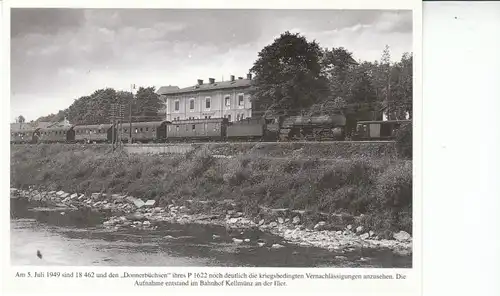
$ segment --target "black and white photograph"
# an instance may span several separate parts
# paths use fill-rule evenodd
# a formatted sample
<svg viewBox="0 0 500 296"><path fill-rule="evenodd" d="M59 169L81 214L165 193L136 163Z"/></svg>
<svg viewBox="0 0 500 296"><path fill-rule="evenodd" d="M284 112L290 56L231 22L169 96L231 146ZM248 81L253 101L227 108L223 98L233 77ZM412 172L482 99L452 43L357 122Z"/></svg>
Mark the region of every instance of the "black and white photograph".
<svg viewBox="0 0 500 296"><path fill-rule="evenodd" d="M414 15L412 10L378 9L313 9L91 8L31 8L10 8L10 74L10 260L12 266L239 267L322 268L413 268L414 234L413 180L414 54Z"/></svg>

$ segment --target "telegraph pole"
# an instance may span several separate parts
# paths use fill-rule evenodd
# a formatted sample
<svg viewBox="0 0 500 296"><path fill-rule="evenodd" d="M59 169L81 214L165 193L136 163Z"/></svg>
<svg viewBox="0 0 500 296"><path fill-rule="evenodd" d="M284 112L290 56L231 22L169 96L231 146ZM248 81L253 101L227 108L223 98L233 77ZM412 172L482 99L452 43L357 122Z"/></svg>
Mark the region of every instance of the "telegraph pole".
<svg viewBox="0 0 500 296"><path fill-rule="evenodd" d="M134 94L135 84L132 84L131 86L131 90L132 98L129 104L129 144L133 143L132 142L132 103L134 99Z"/></svg>

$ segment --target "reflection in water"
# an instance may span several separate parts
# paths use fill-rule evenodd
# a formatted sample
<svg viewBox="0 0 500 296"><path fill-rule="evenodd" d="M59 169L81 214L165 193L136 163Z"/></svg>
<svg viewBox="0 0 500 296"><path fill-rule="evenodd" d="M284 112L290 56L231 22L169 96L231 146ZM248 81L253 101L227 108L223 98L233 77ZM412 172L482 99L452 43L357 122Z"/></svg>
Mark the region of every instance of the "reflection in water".
<svg viewBox="0 0 500 296"><path fill-rule="evenodd" d="M227 230L223 227L202 225L162 224L158 229L149 231L130 229L120 229L116 231L110 231L100 227L105 217L91 211L74 211L68 212L35 210L22 202L13 202L11 209L11 259L13 265L72 265L83 266L87 265L142 266L219 266L306 267L319 266L342 267L411 267L411 257L400 257L387 250L358 250L348 254L339 254L316 248L309 248L286 245L280 238L255 230L241 232L240 230ZM238 245L232 242L233 237L250 240L250 242ZM285 244L286 248L276 249L268 248L274 243ZM266 247L258 247L257 240L266 241ZM41 251L43 258L39 259L36 254L37 250Z"/></svg>

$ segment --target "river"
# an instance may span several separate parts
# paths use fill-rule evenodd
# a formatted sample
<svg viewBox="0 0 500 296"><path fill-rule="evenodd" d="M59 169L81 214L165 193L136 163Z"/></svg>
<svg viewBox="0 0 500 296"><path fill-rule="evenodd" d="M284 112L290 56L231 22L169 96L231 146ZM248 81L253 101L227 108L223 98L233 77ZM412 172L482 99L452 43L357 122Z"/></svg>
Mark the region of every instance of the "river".
<svg viewBox="0 0 500 296"><path fill-rule="evenodd" d="M257 267L369 267L402 268L411 267L411 257L394 255L390 250L355 250L348 253L337 253L317 248L288 245L279 238L256 230L229 230L224 227L192 224L185 225L165 223L155 230L150 231L129 229L114 231L107 230L101 226L106 217L98 213L87 210L63 212L40 208L21 200L11 199L11 264L16 265L31 265L112 266L234 266ZM278 249L257 246L257 239L266 241L267 245L278 242L286 247ZM236 244L232 241L233 237L250 239L250 243ZM42 255L41 259L37 257L37 249Z"/></svg>

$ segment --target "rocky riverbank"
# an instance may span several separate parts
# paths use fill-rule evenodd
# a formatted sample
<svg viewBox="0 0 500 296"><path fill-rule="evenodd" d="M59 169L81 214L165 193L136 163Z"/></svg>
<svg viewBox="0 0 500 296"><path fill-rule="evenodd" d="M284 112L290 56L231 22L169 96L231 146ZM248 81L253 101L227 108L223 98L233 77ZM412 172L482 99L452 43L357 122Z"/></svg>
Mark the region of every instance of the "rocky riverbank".
<svg viewBox="0 0 500 296"><path fill-rule="evenodd" d="M255 216L249 217L238 211L238 205L231 200L225 200L220 202L187 200L182 204L171 204L159 206L156 200L144 200L130 196L115 194L93 193L89 195L59 191L25 190L11 189L11 198L17 198L26 199L30 202L37 202L53 210L60 211L62 216L68 211L86 208L106 213L108 218L102 225L111 231L126 227L148 230L156 228L162 222L189 224L193 223L222 225L228 228L237 229L257 228L263 231L282 237L286 243L318 247L342 253L358 248L388 248L401 255L412 255L412 238L407 232L400 231L393 234L393 239L383 239L376 233L358 224L362 217L352 217L340 215L328 215L321 213L316 213L316 220L310 220L310 214L305 211L291 211L287 209L269 209L261 207ZM264 241L257 241L258 245L263 247L279 248L283 246L275 243L270 245ZM233 238L234 244L241 244L250 243L250 239L242 238Z"/></svg>

